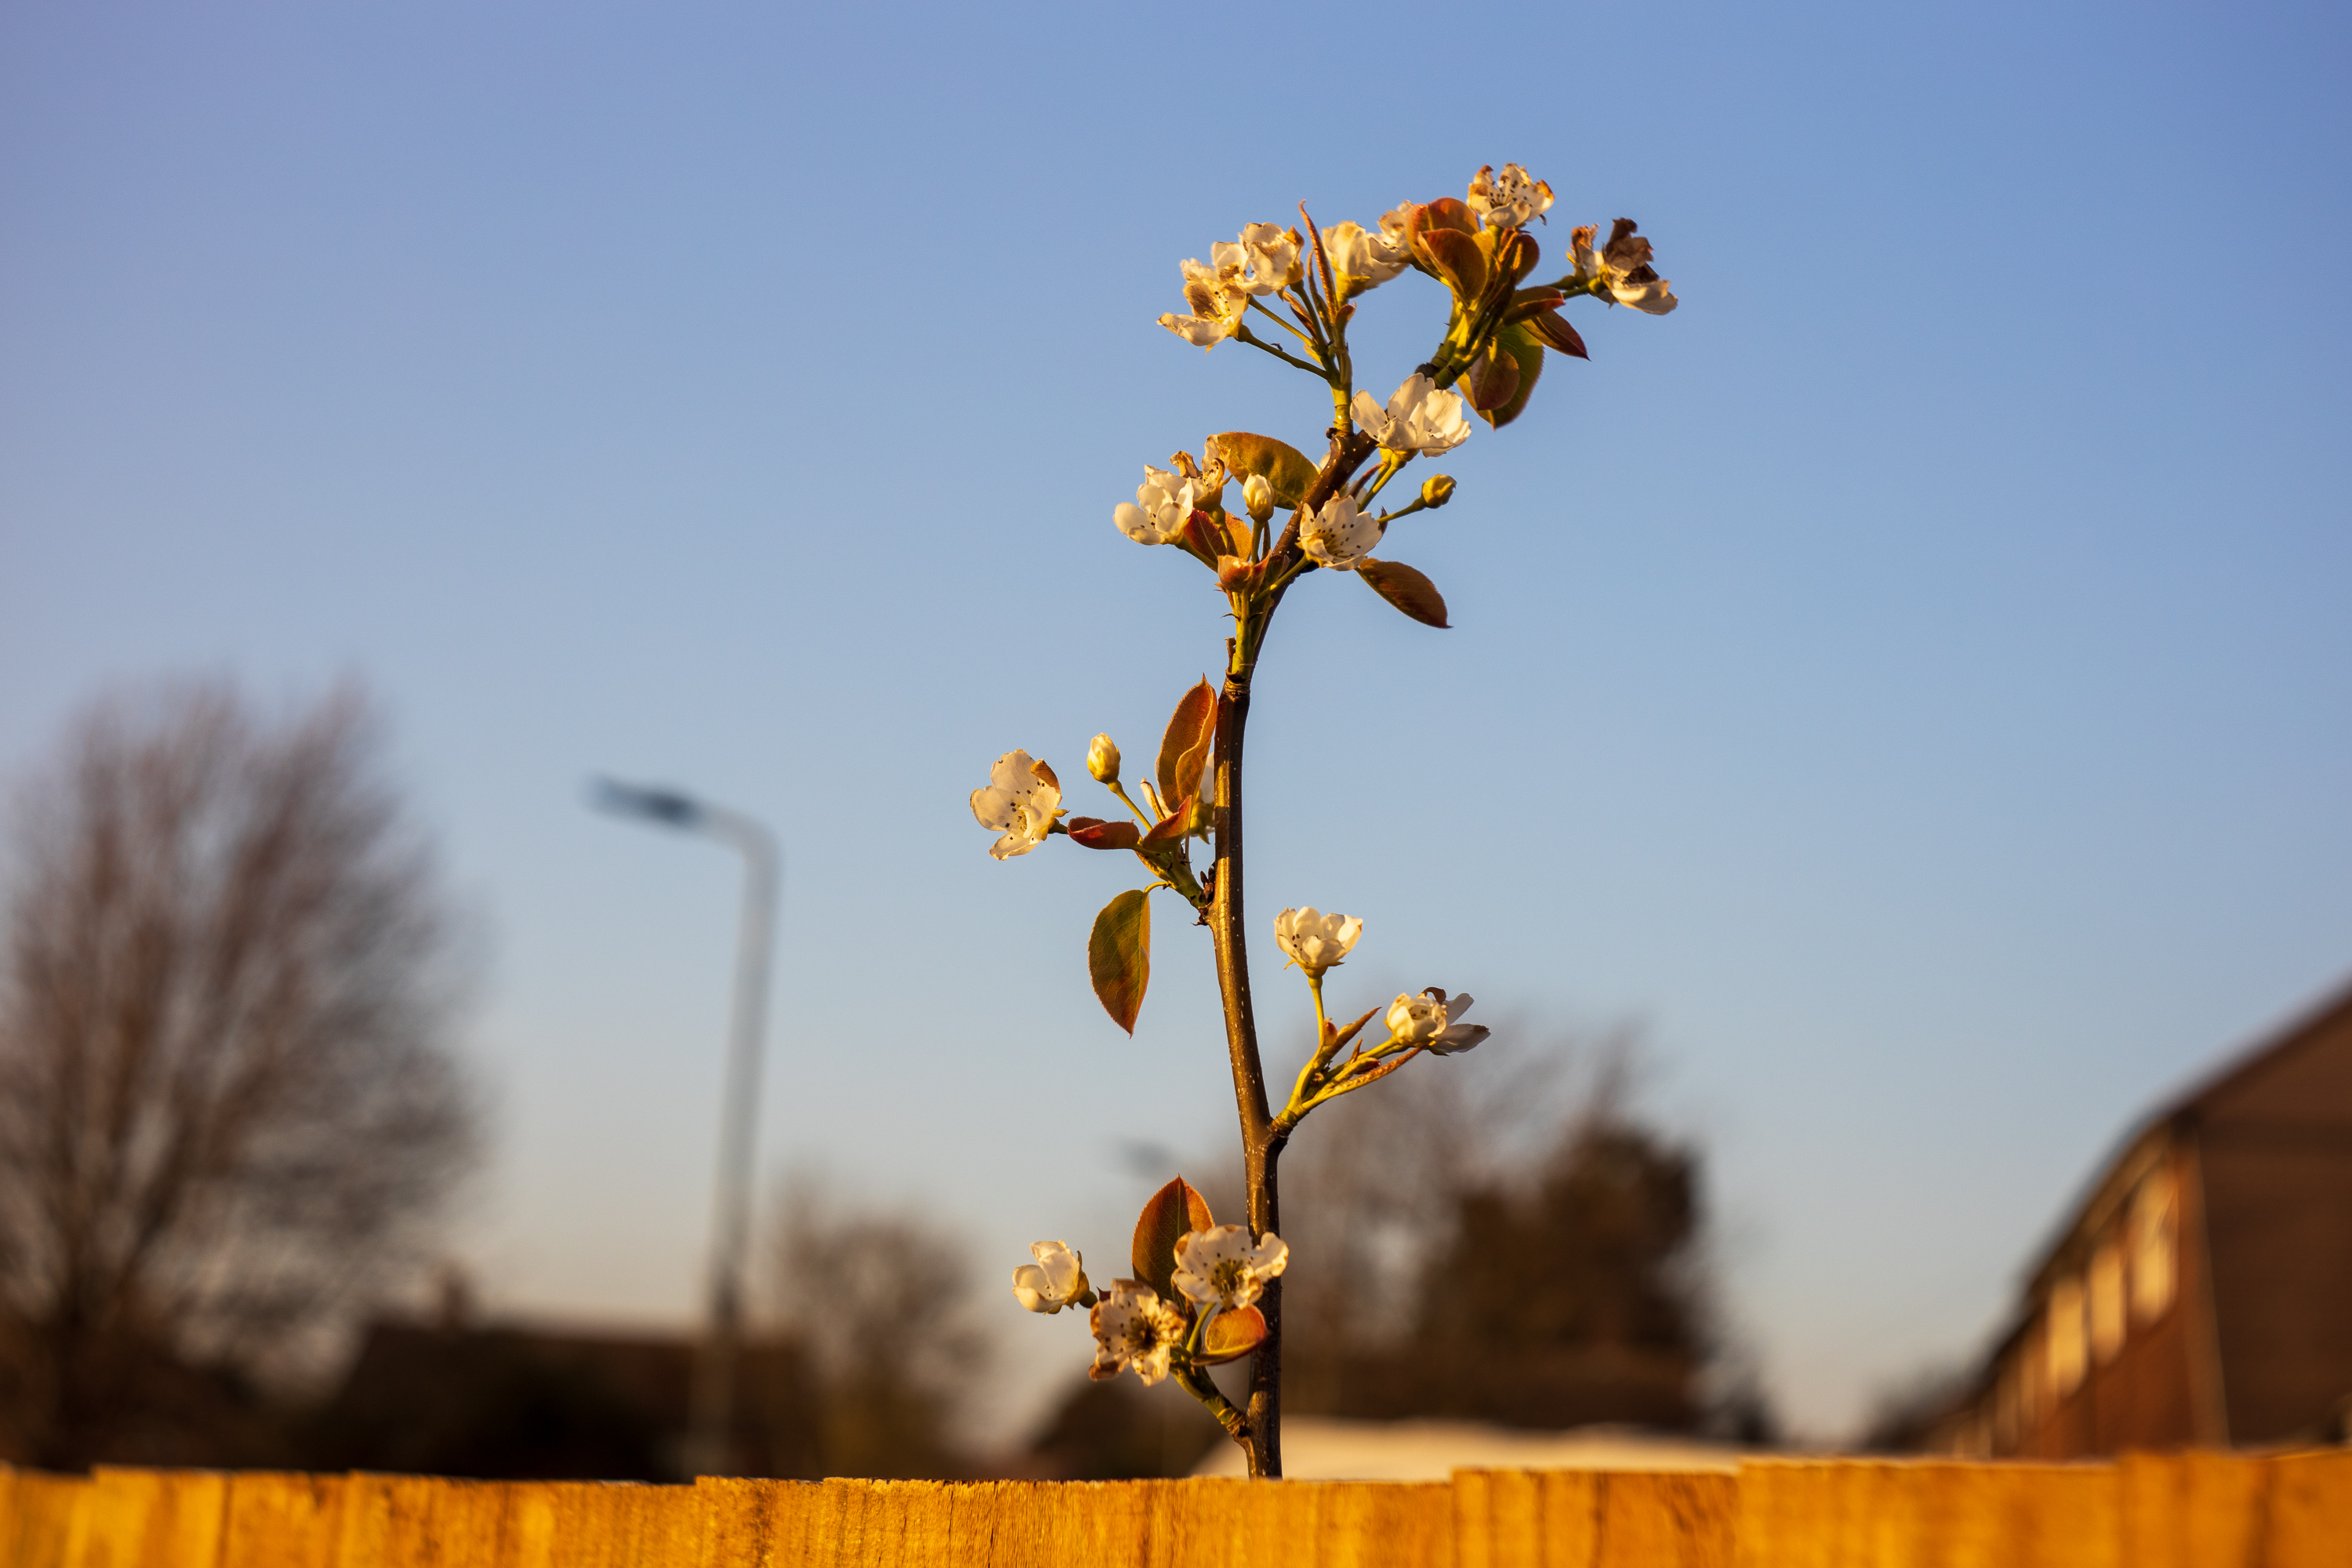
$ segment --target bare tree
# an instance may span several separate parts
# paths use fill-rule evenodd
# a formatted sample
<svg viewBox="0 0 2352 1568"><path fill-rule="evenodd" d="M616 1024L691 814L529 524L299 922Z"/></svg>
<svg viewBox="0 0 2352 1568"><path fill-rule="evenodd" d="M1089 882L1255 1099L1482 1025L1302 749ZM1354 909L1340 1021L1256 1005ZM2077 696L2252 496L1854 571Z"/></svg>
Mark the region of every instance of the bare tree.
<svg viewBox="0 0 2352 1568"><path fill-rule="evenodd" d="M425 847L403 817L363 697L348 688L278 723L260 718L225 683L121 694L88 710L19 800L0 975L0 1440L20 1457L58 1467L114 1458L221 1459L226 1408L391 1281L475 1149L469 1096L445 1037L455 998L452 930Z"/></svg>
<svg viewBox="0 0 2352 1568"><path fill-rule="evenodd" d="M984 1370L989 1342L973 1324L974 1278L969 1257L956 1234L913 1210L845 1205L813 1181L802 1178L782 1187L772 1250L774 1297L785 1325L805 1346L819 1384L818 1471L822 1474L879 1477L940 1477L955 1475L967 1467L955 1430Z"/></svg>

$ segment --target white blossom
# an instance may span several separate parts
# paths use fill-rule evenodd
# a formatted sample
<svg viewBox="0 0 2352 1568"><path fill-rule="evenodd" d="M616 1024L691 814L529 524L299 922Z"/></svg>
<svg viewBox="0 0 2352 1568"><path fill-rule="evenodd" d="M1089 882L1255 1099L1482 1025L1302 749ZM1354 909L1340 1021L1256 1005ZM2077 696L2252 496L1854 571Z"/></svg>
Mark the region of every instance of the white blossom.
<svg viewBox="0 0 2352 1568"><path fill-rule="evenodd" d="M1089 1291L1080 1256L1060 1240L1033 1242L1030 1250L1036 1262L1014 1268L1012 1289L1022 1306L1029 1311L1051 1315L1075 1304Z"/></svg>
<svg viewBox="0 0 2352 1568"><path fill-rule="evenodd" d="M1668 281L1659 277L1652 264L1652 242L1638 236L1635 221L1620 217L1614 223L1610 239L1596 251L1594 242L1598 229L1592 225L1573 229L1571 237L1574 261L1571 281L1588 286L1598 282L1601 290L1616 302L1659 316L1671 312L1678 304Z"/></svg>
<svg viewBox="0 0 2352 1568"><path fill-rule="evenodd" d="M1275 293L1297 281L1299 275L1300 242L1297 234L1265 223L1246 225L1241 231L1238 242L1220 242L1212 246L1212 265L1220 276L1232 280L1249 294L1262 296Z"/></svg>
<svg viewBox="0 0 2352 1568"><path fill-rule="evenodd" d="M1115 507L1114 522L1129 538L1150 546L1176 542L1197 502L1196 482L1179 473L1146 466L1146 480L1137 489L1137 501Z"/></svg>
<svg viewBox="0 0 2352 1568"><path fill-rule="evenodd" d="M971 792L971 809L981 826L1002 833L989 853L999 860L1027 853L1045 839L1055 822L1061 795L1056 776L1047 763L1032 758L1024 751L1017 750L1002 755L992 768L989 785Z"/></svg>
<svg viewBox="0 0 2352 1568"><path fill-rule="evenodd" d="M1342 221L1323 230L1324 252L1342 281L1343 294L1353 296L1398 276L1410 263L1410 249L1398 236L1379 230L1367 230L1352 221Z"/></svg>
<svg viewBox="0 0 2352 1568"><path fill-rule="evenodd" d="M1429 377L1417 372L1401 385L1383 409L1368 392L1358 391L1350 406L1356 422L1383 447L1397 451L1433 455L1451 450L1468 439L1470 426L1463 399L1452 393L1439 390Z"/></svg>
<svg viewBox="0 0 2352 1568"><path fill-rule="evenodd" d="M1319 511L1304 520L1297 542L1304 555L1319 565L1340 571L1356 570L1379 542L1384 530L1372 515L1362 511L1352 496L1343 491L1333 496Z"/></svg>
<svg viewBox="0 0 2352 1568"><path fill-rule="evenodd" d="M1547 183L1531 180L1520 165L1507 163L1499 175L1489 165L1481 168L1469 184L1466 205L1480 216L1487 230L1517 228L1546 212L1552 204L1553 195Z"/></svg>
<svg viewBox="0 0 2352 1568"><path fill-rule="evenodd" d="M1147 1386L1155 1385L1169 1374L1171 1352L1182 1342L1188 1326L1181 1310L1160 1300L1152 1287L1134 1280L1118 1280L1090 1311L1090 1326L1097 1342L1097 1352L1087 1374L1093 1381L1108 1381L1129 1366Z"/></svg>
<svg viewBox="0 0 2352 1568"><path fill-rule="evenodd" d="M1364 923L1360 918L1322 913L1310 907L1286 909L1276 916L1276 930L1278 946L1287 958L1314 975L1341 963L1360 936Z"/></svg>
<svg viewBox="0 0 2352 1568"><path fill-rule="evenodd" d="M1119 780L1121 757L1118 746L1107 733L1098 733L1090 743L1087 764L1090 775L1099 782L1115 785Z"/></svg>
<svg viewBox="0 0 2352 1568"><path fill-rule="evenodd" d="M1270 1231L1254 1245L1245 1226L1226 1225L1182 1235L1176 1245L1173 1285L1184 1295L1203 1308L1213 1305L1225 1311L1236 1311L1255 1302L1266 1281L1284 1273L1287 1260L1287 1246Z"/></svg>
<svg viewBox="0 0 2352 1568"><path fill-rule="evenodd" d="M1457 1022L1474 1003L1468 993L1450 997L1444 990L1433 987L1419 994L1400 994L1388 1011L1385 1021L1392 1039L1420 1046L1436 1056L1467 1051L1487 1037L1489 1030L1483 1025L1465 1025Z"/></svg>
<svg viewBox="0 0 2352 1568"><path fill-rule="evenodd" d="M1270 518L1276 507L1276 498L1269 481L1262 474L1252 474L1245 479L1241 489L1244 509L1253 521L1263 523Z"/></svg>
<svg viewBox="0 0 2352 1568"><path fill-rule="evenodd" d="M1160 325L1204 350L1234 335L1240 329L1249 293L1237 279L1222 275L1219 270L1189 258L1180 264L1184 280L1183 292L1192 313L1183 315L1166 313L1158 319Z"/></svg>

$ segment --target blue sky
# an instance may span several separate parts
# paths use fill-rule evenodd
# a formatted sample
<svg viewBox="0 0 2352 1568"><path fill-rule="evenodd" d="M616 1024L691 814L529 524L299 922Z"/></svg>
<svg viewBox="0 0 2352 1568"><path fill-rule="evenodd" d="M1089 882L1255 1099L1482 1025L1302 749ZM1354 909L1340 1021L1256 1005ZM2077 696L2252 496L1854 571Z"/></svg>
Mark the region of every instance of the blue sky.
<svg viewBox="0 0 2352 1568"><path fill-rule="evenodd" d="M690 1310L702 1241L735 885L723 855L590 815L589 773L671 780L768 818L789 849L765 1152L933 1209L1007 1269L1036 1235L1116 1250L1140 1188L1118 1140L1224 1148L1231 1114L1204 946L1163 918L1155 990L1131 1043L1102 1018L1083 983L1086 923L1130 873L1066 848L997 866L962 803L998 752L1024 745L1072 778L1097 729L1146 752L1177 693L1219 658L1219 605L1198 570L1112 530L1145 462L1237 426L1315 443L1320 389L1237 346L1203 355L1160 331L1181 258L1304 199L1327 221L1454 193L1480 163L1519 160L1560 193L1548 250L1570 223L1638 217L1685 303L1670 320L1582 308L1591 364L1553 363L1527 418L1454 454L1459 499L1391 543L1444 586L1457 628L1432 633L1332 578L1291 596L1268 649L1253 729L1253 892L1262 968L1276 909L1308 901L1369 921L1337 1002L1434 982L1537 1028L1643 1025L1658 1112L1707 1142L1736 1310L1785 1409L1816 1433L1851 1422L1874 1386L1986 1331L2027 1253L2132 1116L2352 973L2352 518L2347 511L2347 23L2323 6L1289 7L1253 14L1063 9L16 5L0 16L0 771L17 772L108 682L199 669L293 695L356 671L386 699L402 770L486 933L484 1003L469 1031L501 1133L466 1241L494 1306L663 1320ZM1371 297L1357 358L1367 384L1393 385L1434 330L1435 286L1410 277ZM1082 1352L1061 1321L1004 1324L1020 1403ZM1305 999L1263 982L1273 1028Z"/></svg>

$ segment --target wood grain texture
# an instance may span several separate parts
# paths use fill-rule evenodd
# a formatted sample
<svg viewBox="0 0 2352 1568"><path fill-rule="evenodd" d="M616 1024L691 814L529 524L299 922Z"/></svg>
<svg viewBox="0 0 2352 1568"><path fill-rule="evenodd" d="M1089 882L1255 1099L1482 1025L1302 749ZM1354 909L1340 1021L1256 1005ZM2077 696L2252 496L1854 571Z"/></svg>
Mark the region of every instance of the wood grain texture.
<svg viewBox="0 0 2352 1568"><path fill-rule="evenodd" d="M2337 1449L2270 1457L2210 1453L2132 1455L2114 1465L1757 1460L1732 1473L1463 1470L1449 1483L1257 1482L1223 1479L1116 1483L704 1480L690 1488L572 1482L495 1483L362 1474L345 1476L107 1469L85 1479L0 1468L0 1568L919 1568L1068 1563L1087 1568L1234 1568L1267 1563L1307 1568L2352 1568L2352 1452Z"/></svg>

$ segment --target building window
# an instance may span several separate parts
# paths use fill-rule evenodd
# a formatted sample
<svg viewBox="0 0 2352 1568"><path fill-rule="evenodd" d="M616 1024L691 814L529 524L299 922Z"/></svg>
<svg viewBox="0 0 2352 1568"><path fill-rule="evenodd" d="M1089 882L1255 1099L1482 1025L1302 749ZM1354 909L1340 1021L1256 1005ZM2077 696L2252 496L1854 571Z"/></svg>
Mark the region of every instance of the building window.
<svg viewBox="0 0 2352 1568"><path fill-rule="evenodd" d="M2112 1237L2099 1244L2094 1254L2088 1276L2090 1338L2094 1356L2101 1365L2113 1362L2121 1351L2126 1336L2126 1312L2124 1258L2122 1246Z"/></svg>
<svg viewBox="0 0 2352 1568"><path fill-rule="evenodd" d="M2154 1321L2169 1309L2177 1290L2179 1211L2177 1184L2169 1170L2159 1166L2142 1179L2131 1200L2129 1218L2129 1279L2133 1318L2143 1324Z"/></svg>
<svg viewBox="0 0 2352 1568"><path fill-rule="evenodd" d="M2047 1308L2048 1363L2053 1399L2063 1399L2078 1389L2084 1376L2086 1361L2084 1290L2079 1277L2069 1275L2053 1285Z"/></svg>

